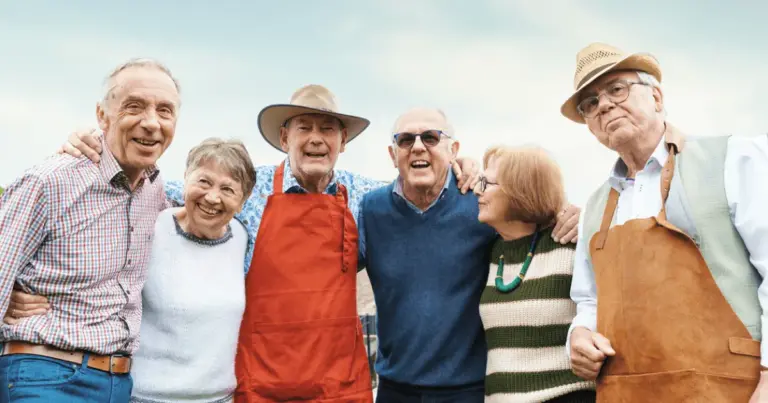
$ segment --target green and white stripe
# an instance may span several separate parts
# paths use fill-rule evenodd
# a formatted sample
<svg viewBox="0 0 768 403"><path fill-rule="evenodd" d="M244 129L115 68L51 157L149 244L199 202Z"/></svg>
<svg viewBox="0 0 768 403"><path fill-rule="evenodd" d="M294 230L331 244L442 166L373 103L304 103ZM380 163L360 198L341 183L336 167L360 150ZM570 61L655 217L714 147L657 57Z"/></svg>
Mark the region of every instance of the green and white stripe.
<svg viewBox="0 0 768 403"><path fill-rule="evenodd" d="M521 271L532 237L506 242L500 240L494 245L488 282L481 299L480 312L485 330L489 352L486 374L486 402L541 402L579 390L594 389L594 383L582 380L571 372L565 349L565 344L569 326L575 314L576 308L569 295L571 282L574 246L554 243L548 230L542 232L532 262L525 279L517 289L509 293L498 292L495 285L499 256L504 255L504 282L509 284Z"/></svg>

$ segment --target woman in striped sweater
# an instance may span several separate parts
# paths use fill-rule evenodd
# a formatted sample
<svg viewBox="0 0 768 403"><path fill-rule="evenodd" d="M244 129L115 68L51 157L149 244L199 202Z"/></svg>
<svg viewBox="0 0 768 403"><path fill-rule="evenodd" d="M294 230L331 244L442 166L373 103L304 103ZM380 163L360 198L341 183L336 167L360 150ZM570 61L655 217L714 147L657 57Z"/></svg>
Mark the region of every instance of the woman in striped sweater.
<svg viewBox="0 0 768 403"><path fill-rule="evenodd" d="M495 228L500 235L493 247L489 264L490 272L487 285L481 297L480 310L488 347L486 378L486 402L595 402L594 384L576 377L571 371L565 348L568 329L577 309L569 296L575 245L555 243L551 238L552 226L565 201L561 175L558 166L542 149L497 147L488 150L484 157L484 174L476 190L479 206L479 220Z"/></svg>

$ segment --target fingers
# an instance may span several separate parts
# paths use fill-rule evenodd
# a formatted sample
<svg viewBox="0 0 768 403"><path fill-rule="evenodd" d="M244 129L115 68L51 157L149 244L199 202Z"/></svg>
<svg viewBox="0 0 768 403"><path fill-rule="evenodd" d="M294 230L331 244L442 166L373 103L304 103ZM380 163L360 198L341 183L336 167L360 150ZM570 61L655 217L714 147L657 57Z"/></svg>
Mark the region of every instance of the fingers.
<svg viewBox="0 0 768 403"><path fill-rule="evenodd" d="M468 173L470 172L464 172L464 173L461 180L462 180L463 184L461 186L461 192L462 194L466 194L471 188L472 183L477 181Z"/></svg>
<svg viewBox="0 0 768 403"><path fill-rule="evenodd" d="M460 186L464 183L461 183L461 179L463 175L463 173L460 165L456 160L452 160L451 162L451 166L453 170L453 172L455 176L459 182L458 185Z"/></svg>
<svg viewBox="0 0 768 403"><path fill-rule="evenodd" d="M578 224L580 209L572 205L570 205L560 212L557 217L557 221L552 233L552 238L557 242L564 244L574 241L578 234ZM573 231L575 227L577 229Z"/></svg>
<svg viewBox="0 0 768 403"><path fill-rule="evenodd" d="M74 132L69 136L68 141L63 147L64 151L65 152L75 157L85 156L94 162L98 163L100 160L101 146L97 131L93 129L87 129Z"/></svg>
<svg viewBox="0 0 768 403"><path fill-rule="evenodd" d="M42 305L48 305L48 300L44 296L29 294L18 290L14 290L11 294L11 304L16 304L24 306L41 304Z"/></svg>
<svg viewBox="0 0 768 403"><path fill-rule="evenodd" d="M7 315L3 318L3 322L9 325L14 325L19 323L20 321L20 320Z"/></svg>
<svg viewBox="0 0 768 403"><path fill-rule="evenodd" d="M481 177L480 173L474 174L476 175L471 176L469 180L468 179L467 190L470 191L474 191L474 190L480 182L480 177Z"/></svg>
<svg viewBox="0 0 768 403"><path fill-rule="evenodd" d="M607 356L615 356L615 351L612 347L610 342L607 338L602 335L598 333L593 333L592 338L595 347L601 352Z"/></svg>
<svg viewBox="0 0 768 403"><path fill-rule="evenodd" d="M563 225L561 229L561 233L556 235L559 239L557 240L562 244L566 244L570 242L576 242L578 234L578 224L579 216L575 215L569 218Z"/></svg>
<svg viewBox="0 0 768 403"><path fill-rule="evenodd" d="M609 341L603 336L585 329L577 329L573 331L571 339L571 351L570 358L572 371L578 376L587 380L592 380L596 379L607 355L614 355L615 353L611 347Z"/></svg>

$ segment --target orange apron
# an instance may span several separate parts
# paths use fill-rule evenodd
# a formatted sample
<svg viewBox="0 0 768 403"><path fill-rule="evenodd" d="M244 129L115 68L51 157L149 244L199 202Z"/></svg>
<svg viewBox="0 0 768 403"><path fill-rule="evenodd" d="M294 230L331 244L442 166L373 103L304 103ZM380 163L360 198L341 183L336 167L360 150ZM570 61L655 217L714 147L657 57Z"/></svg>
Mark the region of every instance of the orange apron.
<svg viewBox="0 0 768 403"><path fill-rule="evenodd" d="M663 169L661 187L662 208L657 217L629 220L624 224L610 227L619 196L617 191L611 190L599 232L591 239L590 246L598 294L597 330L611 341L617 354L605 361L597 385L597 401L603 403L691 403L695 402L746 403L757 386L760 369L760 343L752 338L719 289L694 241L666 219L665 205L674 168L676 146L671 146L670 153Z"/></svg>
<svg viewBox="0 0 768 403"><path fill-rule="evenodd" d="M370 372L356 305L356 288L358 237L356 225L348 206L346 189L339 183L336 195L320 194L284 194L282 190L284 167L283 163L274 174L274 194L269 196L261 222L249 272L246 278L246 306L240 331L236 361L237 389L235 402L322 402L369 403L373 402Z"/></svg>

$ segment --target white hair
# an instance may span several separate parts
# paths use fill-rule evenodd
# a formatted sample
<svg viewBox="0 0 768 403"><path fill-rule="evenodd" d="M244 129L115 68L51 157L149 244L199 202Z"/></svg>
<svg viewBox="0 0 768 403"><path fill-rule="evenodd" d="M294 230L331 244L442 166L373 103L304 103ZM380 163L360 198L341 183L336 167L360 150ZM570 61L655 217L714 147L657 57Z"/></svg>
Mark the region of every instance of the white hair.
<svg viewBox="0 0 768 403"><path fill-rule="evenodd" d="M652 88L656 88L660 90L662 89L659 81L652 75L646 72L642 71L634 71L637 75L640 82L649 86ZM667 117L666 107L662 104L662 113L665 118Z"/></svg>
<svg viewBox="0 0 768 403"><path fill-rule="evenodd" d="M174 77L169 68L157 60L149 58L132 58L116 67L105 79L103 85L103 97L101 102L103 106L108 101L109 97L116 86L115 80L118 75L125 70L135 67L148 67L155 68L166 74L172 80L177 91L180 95L181 89L178 80Z"/></svg>

